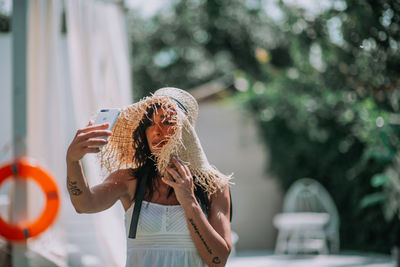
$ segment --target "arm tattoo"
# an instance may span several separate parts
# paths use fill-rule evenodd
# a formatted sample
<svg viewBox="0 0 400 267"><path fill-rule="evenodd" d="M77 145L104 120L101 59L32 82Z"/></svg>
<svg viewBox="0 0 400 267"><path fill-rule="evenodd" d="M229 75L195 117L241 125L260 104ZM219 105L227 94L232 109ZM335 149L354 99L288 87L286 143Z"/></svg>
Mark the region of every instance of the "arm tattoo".
<svg viewBox="0 0 400 267"><path fill-rule="evenodd" d="M212 255L212 250L210 249L202 236L199 231L196 225L193 220L193 219L190 218L189 221L193 227L196 233L199 237L201 241L202 241L206 248L210 255L211 253Z"/></svg>
<svg viewBox="0 0 400 267"><path fill-rule="evenodd" d="M218 258L217 256L213 258L212 261L212 262L216 264L220 264L221 263L221 259L220 261L219 256Z"/></svg>
<svg viewBox="0 0 400 267"><path fill-rule="evenodd" d="M67 183L68 189L72 195L77 196L81 195L82 193L82 191L78 188L77 183L76 181L70 181L70 179L71 178L67 177Z"/></svg>
<svg viewBox="0 0 400 267"><path fill-rule="evenodd" d="M202 236L199 231L198 228L194 222L192 218L190 218L189 221L194 229L196 234L197 234L202 242L206 248L210 255L212 255L212 250L211 250ZM215 256L212 260L213 263L216 264L220 264L221 262L220 258L217 256Z"/></svg>

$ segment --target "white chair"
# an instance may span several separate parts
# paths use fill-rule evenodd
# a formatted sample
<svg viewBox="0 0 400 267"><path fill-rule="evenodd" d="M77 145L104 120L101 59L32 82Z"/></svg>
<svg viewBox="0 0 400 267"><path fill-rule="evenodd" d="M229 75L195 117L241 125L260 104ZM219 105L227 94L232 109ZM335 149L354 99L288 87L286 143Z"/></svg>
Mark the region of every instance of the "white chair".
<svg viewBox="0 0 400 267"><path fill-rule="evenodd" d="M274 218L274 224L278 231L278 236L275 249L276 254L285 253L291 254L296 253L308 253L312 252L323 253L339 253L339 216L335 205L330 195L322 185L313 179L307 178L303 178L295 182L289 189L285 196L283 208L283 213L277 214Z"/></svg>

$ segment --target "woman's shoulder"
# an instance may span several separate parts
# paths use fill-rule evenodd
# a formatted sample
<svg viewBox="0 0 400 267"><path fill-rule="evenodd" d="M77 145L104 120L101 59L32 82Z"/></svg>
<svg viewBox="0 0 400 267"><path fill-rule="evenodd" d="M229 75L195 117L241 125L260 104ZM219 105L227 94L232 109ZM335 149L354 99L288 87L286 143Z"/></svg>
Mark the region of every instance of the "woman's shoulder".
<svg viewBox="0 0 400 267"><path fill-rule="evenodd" d="M211 203L216 202L218 202L216 203L223 201L221 202L231 201L230 196L230 186L231 185L227 184L220 189L216 190L216 192L215 192L209 196L210 201Z"/></svg>
<svg viewBox="0 0 400 267"><path fill-rule="evenodd" d="M232 202L229 183L221 189L216 192L210 196L210 207L211 213L210 211L211 216L222 213L226 215L230 222L231 220L232 222Z"/></svg>
<svg viewBox="0 0 400 267"><path fill-rule="evenodd" d="M120 200L126 211L130 206L131 206L135 191L136 191L137 180L133 169L120 169L113 172L109 175L107 179L109 183L111 183L115 186L120 186L121 190L125 192L121 197L120 195Z"/></svg>

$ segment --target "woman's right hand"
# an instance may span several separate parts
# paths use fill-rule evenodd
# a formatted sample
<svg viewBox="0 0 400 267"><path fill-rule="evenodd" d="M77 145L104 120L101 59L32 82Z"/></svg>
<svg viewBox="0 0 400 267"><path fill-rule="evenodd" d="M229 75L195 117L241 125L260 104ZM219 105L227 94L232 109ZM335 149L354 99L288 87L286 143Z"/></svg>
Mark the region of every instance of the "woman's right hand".
<svg viewBox="0 0 400 267"><path fill-rule="evenodd" d="M86 127L78 130L68 149L66 159L67 157L67 161L79 161L85 154L90 153L96 153L100 152L100 147L108 143L105 139L110 136L112 132L108 130L109 124L102 124L93 126L93 122L91 120Z"/></svg>

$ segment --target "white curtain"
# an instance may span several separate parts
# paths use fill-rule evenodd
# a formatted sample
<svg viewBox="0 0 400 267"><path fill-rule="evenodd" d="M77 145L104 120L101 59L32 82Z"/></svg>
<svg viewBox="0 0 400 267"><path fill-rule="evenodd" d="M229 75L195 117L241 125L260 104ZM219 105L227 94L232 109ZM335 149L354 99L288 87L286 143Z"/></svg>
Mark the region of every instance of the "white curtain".
<svg viewBox="0 0 400 267"><path fill-rule="evenodd" d="M76 0L67 0L66 4L67 32L70 80L73 103L72 110L75 116L76 128L84 127L88 123L89 119L93 119L98 110L105 107L120 107L130 104L132 100L131 89L129 61L124 15L121 5L116 1ZM119 202L107 211L91 215L96 231L96 238L101 251L100 255L103 266L124 266L126 255L126 239L123 221L124 210ZM84 159L84 170L90 186L101 182L101 178L99 166L94 156L88 155Z"/></svg>
<svg viewBox="0 0 400 267"><path fill-rule="evenodd" d="M60 20L62 7L60 1L30 0L28 8L28 51L27 68L28 72L27 85L27 155L32 158L49 171L58 184L62 197L65 181L65 158L66 136L65 117L67 112L64 100L64 89L60 81L60 44ZM59 266L66 266L66 241L61 217L62 208L56 221L50 228L37 238L29 241L28 248ZM34 183L28 183L28 218L37 218L39 212L43 210L44 200L42 193Z"/></svg>

